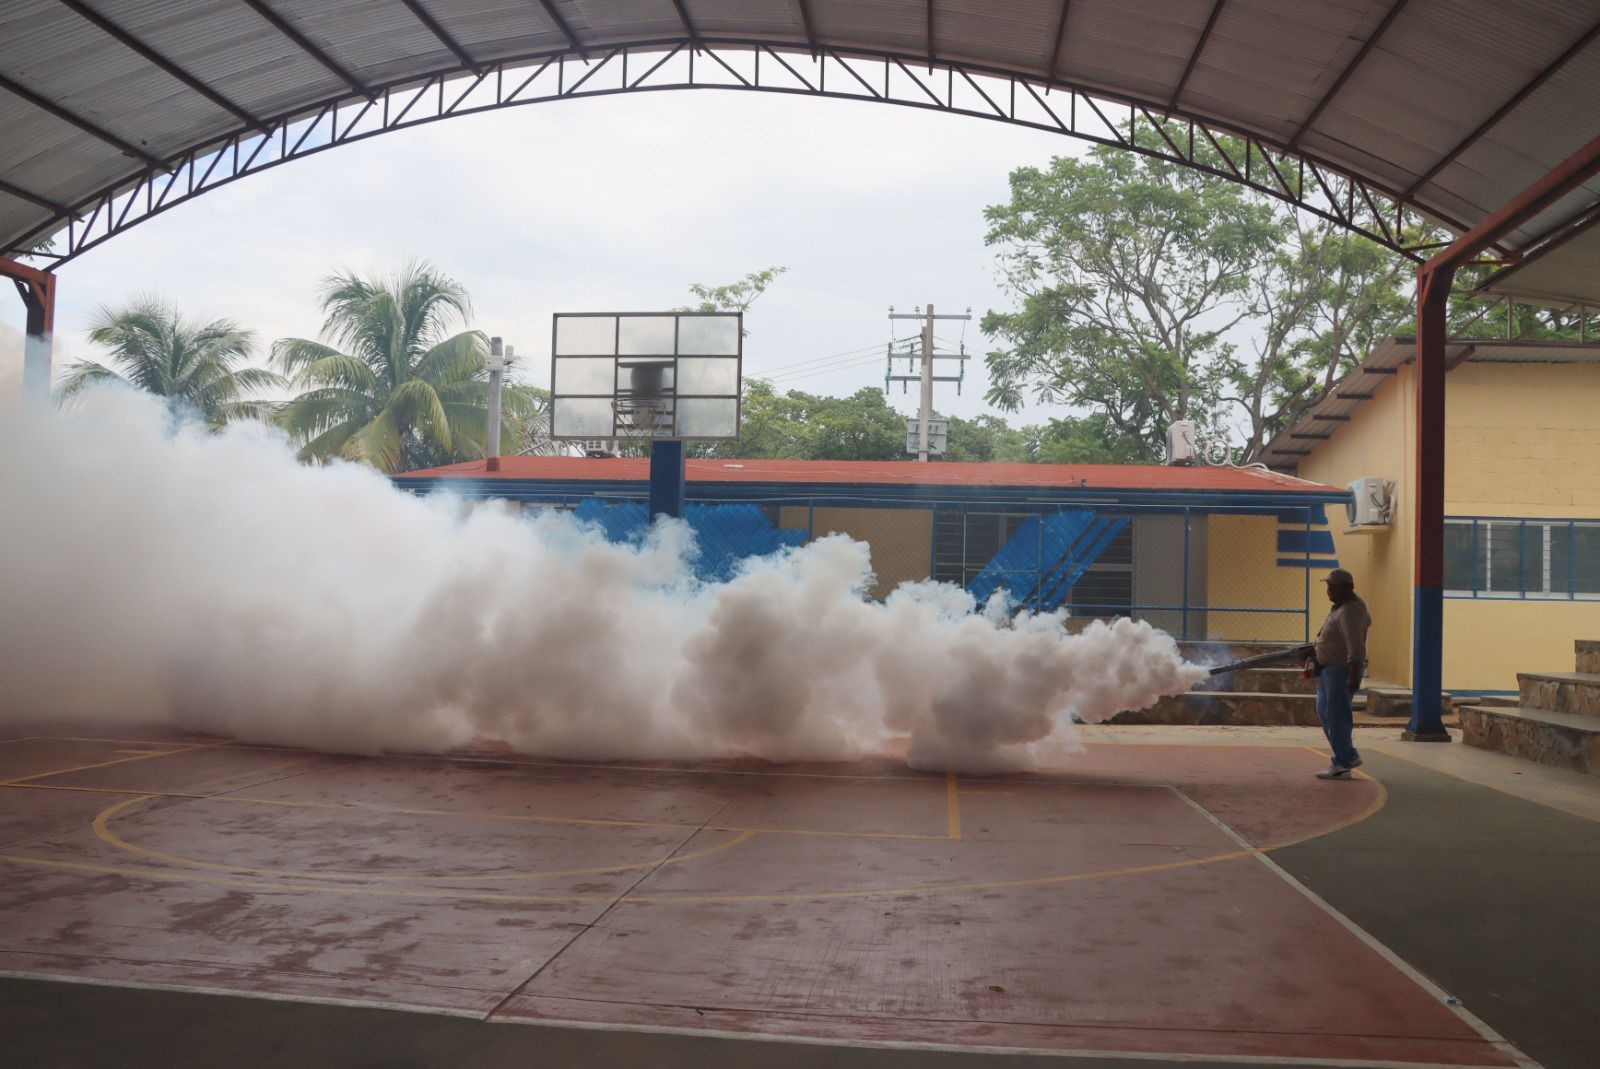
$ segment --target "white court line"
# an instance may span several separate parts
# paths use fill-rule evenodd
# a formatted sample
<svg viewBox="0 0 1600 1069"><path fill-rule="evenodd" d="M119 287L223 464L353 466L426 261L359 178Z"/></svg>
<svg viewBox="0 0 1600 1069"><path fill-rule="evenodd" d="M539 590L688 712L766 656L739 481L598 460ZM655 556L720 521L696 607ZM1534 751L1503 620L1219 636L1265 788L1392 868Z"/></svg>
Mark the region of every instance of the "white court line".
<svg viewBox="0 0 1600 1069"><path fill-rule="evenodd" d="M838 1048L939 1053L1022 1056L1056 1059L1082 1059L1191 1064L1330 1067L1334 1069L1493 1069L1485 1066L1454 1063L1208 1053L1147 1052L1112 1050L1078 1050L886 1040L854 1040L726 1029L500 1017L492 1017L487 1023L527 1027L531 1026L737 1040ZM924 1023L914 1019L889 1018L912 1024ZM826 1020L852 1020L848 1018L830 1017ZM981 1024L988 1022L955 1022Z"/></svg>
<svg viewBox="0 0 1600 1069"><path fill-rule="evenodd" d="M1248 850L1272 872L1443 1005L1498 1050L1514 1060L1521 1069L1544 1069L1540 1064L1526 1055L1432 981L1280 866L1270 857L1267 849L1255 847L1180 788L1173 785L1172 790L1206 819L1243 848Z"/></svg>

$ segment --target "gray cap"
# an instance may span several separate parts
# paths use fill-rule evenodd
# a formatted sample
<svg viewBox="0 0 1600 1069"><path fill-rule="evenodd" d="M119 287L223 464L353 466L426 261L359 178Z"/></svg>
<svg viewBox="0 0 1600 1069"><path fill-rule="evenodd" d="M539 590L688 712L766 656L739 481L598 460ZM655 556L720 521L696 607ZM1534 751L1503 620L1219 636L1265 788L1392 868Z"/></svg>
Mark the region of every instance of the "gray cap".
<svg viewBox="0 0 1600 1069"><path fill-rule="evenodd" d="M1352 575L1349 571L1342 569L1334 569L1327 574L1323 580L1325 583L1333 585L1348 585L1354 588L1354 579Z"/></svg>

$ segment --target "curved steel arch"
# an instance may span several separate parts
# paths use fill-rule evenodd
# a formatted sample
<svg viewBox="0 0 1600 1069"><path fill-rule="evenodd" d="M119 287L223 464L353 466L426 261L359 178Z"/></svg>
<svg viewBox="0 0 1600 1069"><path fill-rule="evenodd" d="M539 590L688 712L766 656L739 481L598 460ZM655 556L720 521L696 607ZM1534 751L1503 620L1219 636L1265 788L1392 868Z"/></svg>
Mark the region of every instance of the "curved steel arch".
<svg viewBox="0 0 1600 1069"><path fill-rule="evenodd" d="M416 79L326 99L315 110L267 120L145 168L67 207L17 240L14 251L65 231L67 251L33 254L60 266L139 223L240 178L340 145L453 117L563 99L688 89L757 91L893 104L1003 122L1135 151L1241 184L1348 229L1418 262L1445 242L1418 243L1430 220L1461 232L1461 221L1419 211L1405 196L1311 155L1182 111L1104 95L1075 84L1028 78L1015 72L917 55L818 48L805 44L732 39L674 38L610 47L596 60L575 49L501 61L475 70L459 67L439 70L418 85Z"/></svg>

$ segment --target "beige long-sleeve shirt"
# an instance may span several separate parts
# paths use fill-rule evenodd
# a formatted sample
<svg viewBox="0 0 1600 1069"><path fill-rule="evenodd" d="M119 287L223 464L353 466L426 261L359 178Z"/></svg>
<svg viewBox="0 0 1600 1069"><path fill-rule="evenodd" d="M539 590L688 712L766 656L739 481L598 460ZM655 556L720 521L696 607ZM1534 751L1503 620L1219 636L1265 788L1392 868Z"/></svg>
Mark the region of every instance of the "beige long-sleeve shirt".
<svg viewBox="0 0 1600 1069"><path fill-rule="evenodd" d="M1333 607L1322 626L1315 643L1315 658L1320 665L1347 666L1354 670L1364 670L1367 659L1366 639L1371 620L1366 604L1359 596L1352 595L1350 599Z"/></svg>

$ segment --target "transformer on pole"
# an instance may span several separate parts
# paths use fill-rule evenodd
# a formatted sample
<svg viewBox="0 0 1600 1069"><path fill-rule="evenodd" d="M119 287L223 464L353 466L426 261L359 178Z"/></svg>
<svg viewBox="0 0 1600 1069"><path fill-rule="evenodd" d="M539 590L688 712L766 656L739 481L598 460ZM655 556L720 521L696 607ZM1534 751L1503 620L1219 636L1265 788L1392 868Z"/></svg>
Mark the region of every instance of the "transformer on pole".
<svg viewBox="0 0 1600 1069"><path fill-rule="evenodd" d="M907 451L916 453L919 462L928 462L930 455L943 453L943 445L933 427L933 386L934 382L956 382L958 395L963 381L966 356L964 342L955 353L938 353L933 324L938 320L971 320L970 307L965 314L936 315L931 302L924 314L919 307L914 314L897 314L891 305L889 312L890 320L919 320L922 324L920 339L920 368L915 374L895 375L893 371L894 348L891 342L888 357L889 365L885 378L885 390L892 381L919 382L920 394L919 413L915 420L915 449L909 439ZM959 361L958 374L941 376L934 373L934 360L953 359ZM912 428L908 420L908 436Z"/></svg>

